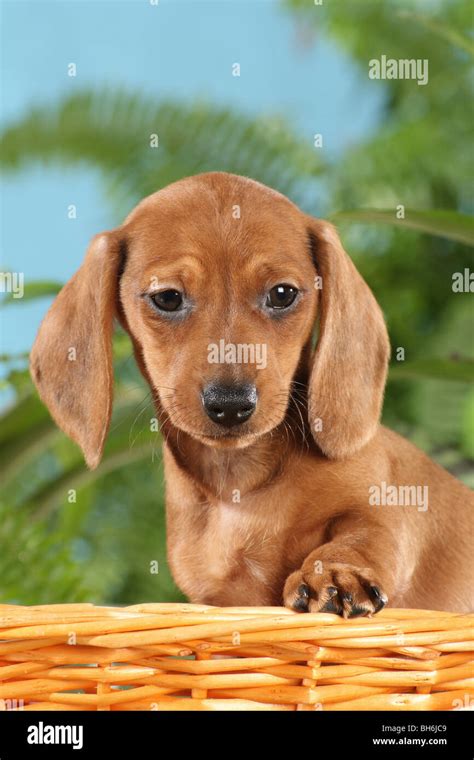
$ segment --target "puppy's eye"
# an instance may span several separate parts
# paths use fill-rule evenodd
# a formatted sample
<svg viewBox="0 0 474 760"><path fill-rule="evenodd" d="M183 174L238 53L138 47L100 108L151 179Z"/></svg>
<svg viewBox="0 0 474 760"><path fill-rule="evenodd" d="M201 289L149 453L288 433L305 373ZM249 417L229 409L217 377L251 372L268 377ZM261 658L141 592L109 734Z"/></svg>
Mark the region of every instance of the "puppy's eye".
<svg viewBox="0 0 474 760"><path fill-rule="evenodd" d="M183 302L183 295L178 290L170 289L158 292L150 296L151 299L158 309L165 312L173 312L181 309Z"/></svg>
<svg viewBox="0 0 474 760"><path fill-rule="evenodd" d="M273 309L283 309L287 308L295 301L298 291L295 287L285 284L279 284L271 289L267 295L266 304L267 307Z"/></svg>

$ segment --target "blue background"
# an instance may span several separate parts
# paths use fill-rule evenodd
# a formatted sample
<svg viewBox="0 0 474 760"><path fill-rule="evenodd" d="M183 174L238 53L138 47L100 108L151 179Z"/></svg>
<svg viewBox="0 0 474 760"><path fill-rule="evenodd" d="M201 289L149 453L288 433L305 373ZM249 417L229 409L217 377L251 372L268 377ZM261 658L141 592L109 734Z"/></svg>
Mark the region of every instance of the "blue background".
<svg viewBox="0 0 474 760"><path fill-rule="evenodd" d="M315 132L323 134L325 158L337 156L345 147L376 130L382 110L383 89L371 87L368 79L336 47L319 34L314 45L304 45L310 31L298 25L277 0L241 1L161 0L157 6L146 0L130 2L73 0L54 2L2 1L2 125L15 121L37 104L53 103L75 90L112 85L160 98L169 96L187 102L200 98L218 105L230 106L247 115L282 115L311 146ZM40 279L67 280L80 264L89 239L98 232L118 223L103 194L99 174L89 167L71 169L39 165L3 179L1 190L1 268L24 273L25 280ZM16 309L3 310L2 352L16 352L29 349L49 300L22 305L21 320ZM77 220L67 218L68 204L77 206ZM241 77L232 77L232 63L240 63ZM76 63L77 77L68 76L68 63Z"/></svg>

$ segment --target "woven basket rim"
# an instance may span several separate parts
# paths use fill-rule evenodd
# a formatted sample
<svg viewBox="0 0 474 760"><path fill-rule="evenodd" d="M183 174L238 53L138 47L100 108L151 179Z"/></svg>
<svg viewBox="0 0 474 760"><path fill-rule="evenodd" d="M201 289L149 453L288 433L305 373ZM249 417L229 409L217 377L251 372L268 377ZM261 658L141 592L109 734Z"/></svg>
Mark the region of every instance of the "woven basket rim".
<svg viewBox="0 0 474 760"><path fill-rule="evenodd" d="M465 709L474 697L474 614L468 613L387 608L372 617L342 618L328 613L300 613L281 607L218 607L185 603L149 603L122 606L96 605L92 603L26 605L0 604L0 709L51 710L319 710L398 710Z"/></svg>

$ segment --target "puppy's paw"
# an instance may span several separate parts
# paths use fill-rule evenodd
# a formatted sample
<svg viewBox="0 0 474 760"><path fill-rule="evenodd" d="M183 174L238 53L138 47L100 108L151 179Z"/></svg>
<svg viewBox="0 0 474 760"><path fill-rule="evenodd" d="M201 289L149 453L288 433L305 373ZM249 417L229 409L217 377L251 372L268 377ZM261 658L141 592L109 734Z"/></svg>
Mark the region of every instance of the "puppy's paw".
<svg viewBox="0 0 474 760"><path fill-rule="evenodd" d="M315 562L309 573L304 565L302 570L294 571L286 581L283 594L284 605L299 612L325 612L338 614L346 618L361 616L369 616L380 611L387 604L388 599L370 568L359 568L349 564L329 562Z"/></svg>

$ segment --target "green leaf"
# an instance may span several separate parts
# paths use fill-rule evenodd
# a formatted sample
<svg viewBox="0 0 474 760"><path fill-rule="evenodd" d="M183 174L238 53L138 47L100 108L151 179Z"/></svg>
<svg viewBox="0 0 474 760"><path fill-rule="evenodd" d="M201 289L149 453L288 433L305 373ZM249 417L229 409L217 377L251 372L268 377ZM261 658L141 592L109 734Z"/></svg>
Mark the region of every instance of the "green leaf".
<svg viewBox="0 0 474 760"><path fill-rule="evenodd" d="M465 243L474 246L474 218L468 215L459 212L447 210L405 210L405 218L397 219L395 209L360 209L356 210L338 212L330 217L333 222L348 221L367 223L373 222L389 224L394 226L409 228L430 234Z"/></svg>
<svg viewBox="0 0 474 760"><path fill-rule="evenodd" d="M389 378L395 380L409 378L427 378L469 383L474 381L474 361L463 359L458 360L450 359L427 358L418 360L411 362L401 362L390 365L390 371Z"/></svg>
<svg viewBox="0 0 474 760"><path fill-rule="evenodd" d="M440 38L460 49L465 51L474 56L474 41L470 38L462 34L453 28L436 20L423 15L406 11L400 11L398 15L401 18L414 21Z"/></svg>
<svg viewBox="0 0 474 760"><path fill-rule="evenodd" d="M0 436L0 446L7 445L13 442L25 443L25 439L28 439L33 428L40 426L45 422L50 420L48 412L46 408L41 402L34 392L30 383L30 389L28 394L21 398L4 412L1 419Z"/></svg>
<svg viewBox="0 0 474 760"><path fill-rule="evenodd" d="M461 449L464 455L474 460L474 389L469 393L465 402L461 433Z"/></svg>
<svg viewBox="0 0 474 760"><path fill-rule="evenodd" d="M11 353L7 354L0 354L0 363L8 363L28 360L29 354L28 352L21 352L15 354Z"/></svg>
<svg viewBox="0 0 474 760"><path fill-rule="evenodd" d="M24 285L24 291L20 298L15 298L13 293L7 293L0 301L0 306L28 302L47 297L56 296L62 288L62 283L54 281L40 281L27 282Z"/></svg>
<svg viewBox="0 0 474 760"><path fill-rule="evenodd" d="M43 519L66 498L67 494L70 489L80 490L102 479L106 474L128 466L138 461L149 460L151 468L153 457L152 441L147 440L143 444L134 447L126 446L110 453L106 452L99 467L93 471L86 469L82 461L69 470L61 473L55 478L51 477L34 495L31 500L22 504L22 509L33 513L33 519ZM160 444L156 444L160 452L155 455L158 460L161 456Z"/></svg>
<svg viewBox="0 0 474 760"><path fill-rule="evenodd" d="M128 212L137 201L182 177L208 171L224 171L253 177L300 202L309 198L308 181L320 176L323 164L310 139L303 141L296 136L281 118L262 118L254 120L229 109L214 106L205 102L186 104L171 100L158 101L143 95L118 89L105 89L97 92L83 91L60 101L55 105L46 104L35 108L3 132L0 163L6 170L14 170L38 160L69 166L88 164L98 168L105 178L109 192L119 212ZM150 148L150 137L153 133L158 135L158 147Z"/></svg>

